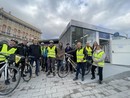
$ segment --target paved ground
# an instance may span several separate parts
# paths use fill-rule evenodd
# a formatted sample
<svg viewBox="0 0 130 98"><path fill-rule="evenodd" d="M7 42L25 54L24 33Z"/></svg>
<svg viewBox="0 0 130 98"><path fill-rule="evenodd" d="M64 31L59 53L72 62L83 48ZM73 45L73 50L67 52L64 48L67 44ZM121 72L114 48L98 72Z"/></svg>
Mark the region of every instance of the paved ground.
<svg viewBox="0 0 130 98"><path fill-rule="evenodd" d="M98 79L98 75L96 79L96 80L93 81L89 78L91 78L91 75L87 75L84 82L81 82L81 80L75 81L71 80L74 78L74 74L71 74L67 77L63 79L59 78L58 76L54 77L46 77L45 73L41 72L39 76L31 79L28 83L24 82L21 78L21 82L19 86L12 94L8 96L0 97L1 98L130 98L130 77L127 76L127 74L130 74L130 68L127 67L115 66L108 64L107 64L104 70L104 82L101 86L97 83ZM123 76L122 73L128 71L128 73ZM115 79L115 77L118 77L118 79ZM115 76L116 75L118 76Z"/></svg>

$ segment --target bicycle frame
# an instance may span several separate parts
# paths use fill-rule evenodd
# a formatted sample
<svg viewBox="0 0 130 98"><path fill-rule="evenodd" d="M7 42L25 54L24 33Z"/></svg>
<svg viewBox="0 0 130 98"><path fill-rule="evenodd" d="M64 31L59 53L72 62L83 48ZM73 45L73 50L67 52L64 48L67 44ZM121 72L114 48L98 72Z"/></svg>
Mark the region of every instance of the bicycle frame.
<svg viewBox="0 0 130 98"><path fill-rule="evenodd" d="M77 65L71 58L72 57L70 57L69 56L67 61L72 65L75 70Z"/></svg>
<svg viewBox="0 0 130 98"><path fill-rule="evenodd" d="M8 61L6 59L5 61L0 63L1 64L5 63L2 67L1 69L0 67L0 72L1 74L4 69L5 71L5 77L4 77L6 81L7 79L7 73Z"/></svg>

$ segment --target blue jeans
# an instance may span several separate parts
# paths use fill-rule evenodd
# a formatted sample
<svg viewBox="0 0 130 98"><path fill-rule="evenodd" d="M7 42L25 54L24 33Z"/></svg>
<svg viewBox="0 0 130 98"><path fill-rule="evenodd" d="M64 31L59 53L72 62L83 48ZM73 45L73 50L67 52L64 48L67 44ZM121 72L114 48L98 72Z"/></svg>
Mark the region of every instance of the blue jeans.
<svg viewBox="0 0 130 98"><path fill-rule="evenodd" d="M36 64L35 66L36 66L35 72L37 76L38 75L40 63L40 60L38 59L31 59L31 64L32 66L35 60Z"/></svg>
<svg viewBox="0 0 130 98"><path fill-rule="evenodd" d="M63 65L63 60L57 60L57 70L59 70L59 67Z"/></svg>

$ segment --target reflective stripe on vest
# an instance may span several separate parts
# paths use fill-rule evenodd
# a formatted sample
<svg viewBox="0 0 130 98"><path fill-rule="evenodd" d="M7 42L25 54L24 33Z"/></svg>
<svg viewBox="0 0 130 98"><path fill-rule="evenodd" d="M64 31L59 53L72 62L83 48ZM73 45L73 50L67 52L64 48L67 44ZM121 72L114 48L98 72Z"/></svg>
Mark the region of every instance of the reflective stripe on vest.
<svg viewBox="0 0 130 98"><path fill-rule="evenodd" d="M2 48L0 52L1 52L9 54L14 54L17 49L15 48L11 48L10 50L6 50L8 49L8 45L7 44L3 44ZM0 55L0 61L3 61L7 59L2 55Z"/></svg>
<svg viewBox="0 0 130 98"><path fill-rule="evenodd" d="M48 47L47 49L48 51L47 57L50 57L55 58L56 57L56 53L55 52L56 46L51 47L53 48Z"/></svg>
<svg viewBox="0 0 130 98"><path fill-rule="evenodd" d="M43 45L42 47L41 45L41 54L43 54L45 50Z"/></svg>
<svg viewBox="0 0 130 98"><path fill-rule="evenodd" d="M87 52L88 56L92 56L92 49L89 47L90 48L86 47Z"/></svg>
<svg viewBox="0 0 130 98"><path fill-rule="evenodd" d="M84 50L84 48L81 49L76 51L77 60L77 64L78 62L82 62L82 61L83 60L83 63L84 62L85 62L87 61L82 59L85 59L84 58L84 56L85 56L83 52Z"/></svg>
<svg viewBox="0 0 130 98"><path fill-rule="evenodd" d="M101 59L104 53L104 51L102 51L98 53L94 52L94 57L96 60ZM100 62L98 62L98 66L103 67L104 65L104 60Z"/></svg>
<svg viewBox="0 0 130 98"><path fill-rule="evenodd" d="M7 53L7 47L9 47L5 44L3 44L1 51L3 53ZM1 55L0 56L0 61L2 61L6 60L5 56Z"/></svg>

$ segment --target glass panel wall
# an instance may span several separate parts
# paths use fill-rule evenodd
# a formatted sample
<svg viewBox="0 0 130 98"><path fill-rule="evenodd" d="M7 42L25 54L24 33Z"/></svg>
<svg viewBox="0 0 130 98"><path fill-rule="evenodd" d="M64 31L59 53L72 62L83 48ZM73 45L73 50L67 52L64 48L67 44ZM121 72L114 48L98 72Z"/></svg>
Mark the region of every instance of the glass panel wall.
<svg viewBox="0 0 130 98"><path fill-rule="evenodd" d="M84 34L83 39L84 37L83 44L85 47L86 42L89 42L92 47L93 44L96 40L96 31L85 29L83 31L83 36Z"/></svg>
<svg viewBox="0 0 130 98"><path fill-rule="evenodd" d="M87 45L86 44L86 42L89 42L92 47L93 44L96 40L96 31L85 29L78 27L71 27L72 29L72 46L75 46L76 42L79 41L83 43L83 46Z"/></svg>
<svg viewBox="0 0 130 98"><path fill-rule="evenodd" d="M71 35L70 37L71 33L71 29L69 28L60 39L60 40L63 44L65 48L66 46L67 45L65 44L70 43L70 41Z"/></svg>
<svg viewBox="0 0 130 98"><path fill-rule="evenodd" d="M72 29L72 47L76 47L75 46L77 42L77 41L81 41L83 44L83 29L79 27L71 27Z"/></svg>

